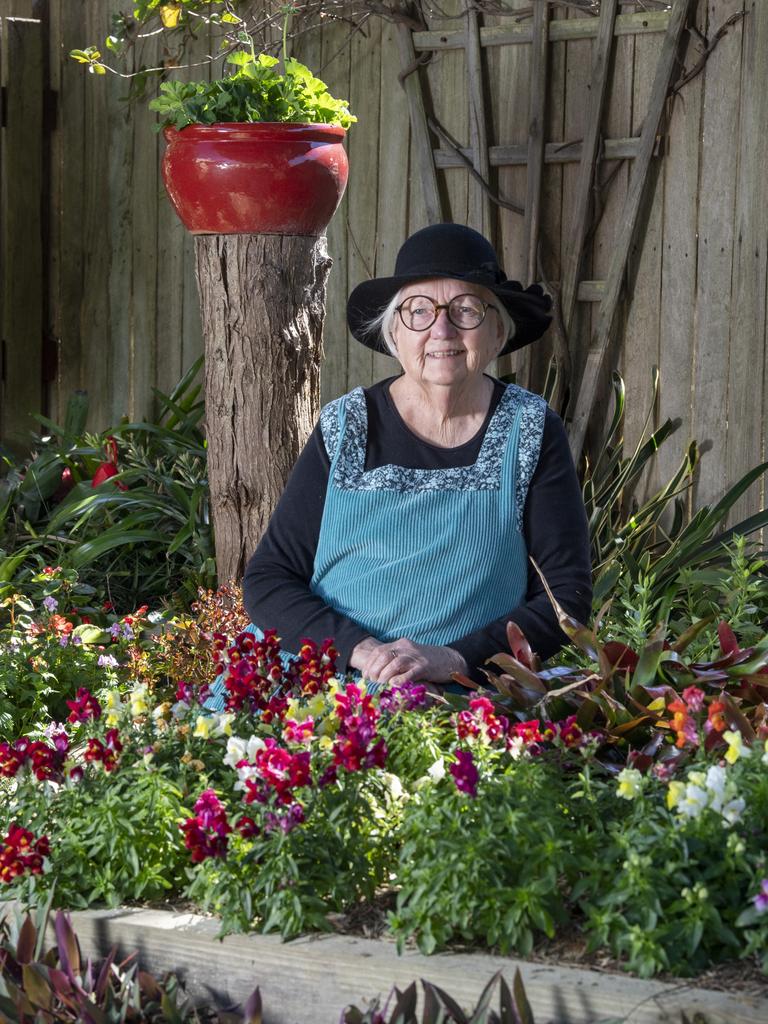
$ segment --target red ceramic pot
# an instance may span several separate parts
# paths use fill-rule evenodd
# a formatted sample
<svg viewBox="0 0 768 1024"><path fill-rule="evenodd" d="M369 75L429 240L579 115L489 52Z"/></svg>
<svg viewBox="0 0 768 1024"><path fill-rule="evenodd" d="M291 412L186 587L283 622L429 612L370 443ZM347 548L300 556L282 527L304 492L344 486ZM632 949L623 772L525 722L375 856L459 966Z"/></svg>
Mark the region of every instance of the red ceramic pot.
<svg viewBox="0 0 768 1024"><path fill-rule="evenodd" d="M221 123L209 126L191 125L181 130L168 127L164 130L167 146L161 169L170 200L186 228L194 234L223 233L289 234L316 236L323 232L339 204L347 182L348 164L343 145L345 129L324 124L248 123Z"/></svg>

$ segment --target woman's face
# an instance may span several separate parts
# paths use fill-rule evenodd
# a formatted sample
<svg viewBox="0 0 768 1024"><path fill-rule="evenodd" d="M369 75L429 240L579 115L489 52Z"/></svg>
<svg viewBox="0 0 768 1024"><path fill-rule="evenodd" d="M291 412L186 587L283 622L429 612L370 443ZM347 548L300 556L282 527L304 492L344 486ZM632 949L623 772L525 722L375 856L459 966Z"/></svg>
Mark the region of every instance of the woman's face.
<svg viewBox="0 0 768 1024"><path fill-rule="evenodd" d="M450 387L464 384L473 377L479 377L501 349L506 334L501 320L494 308L489 308L482 323L477 328L465 329L456 326L449 320L446 309L440 309L436 320L429 329L418 331L407 328L396 312L392 336L397 349L397 357L406 375L421 384ZM447 304L458 295L473 295L494 307L500 302L489 290L477 285L452 279L441 278L424 280L407 286L401 292L399 303L407 303L408 298L425 295L439 305Z"/></svg>

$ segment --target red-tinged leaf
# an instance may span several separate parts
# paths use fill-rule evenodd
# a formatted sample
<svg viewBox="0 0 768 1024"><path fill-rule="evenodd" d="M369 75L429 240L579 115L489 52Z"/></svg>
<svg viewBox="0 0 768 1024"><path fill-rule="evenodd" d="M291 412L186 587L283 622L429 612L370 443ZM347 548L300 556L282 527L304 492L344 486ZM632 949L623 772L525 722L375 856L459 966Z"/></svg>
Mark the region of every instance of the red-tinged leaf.
<svg viewBox="0 0 768 1024"><path fill-rule="evenodd" d="M245 1005L243 1015L243 1024L262 1024L262 1000L258 986L251 994Z"/></svg>
<svg viewBox="0 0 768 1024"><path fill-rule="evenodd" d="M500 982L500 998L501 1024L522 1024L513 995L506 981L502 975Z"/></svg>
<svg viewBox="0 0 768 1024"><path fill-rule="evenodd" d="M88 1024L110 1024L109 1018L105 1014L83 991L77 993L78 1008L83 1020L88 1022Z"/></svg>
<svg viewBox="0 0 768 1024"><path fill-rule="evenodd" d="M16 949L16 959L20 965L29 963L33 960L37 935L37 931L30 915L28 913L25 918L19 933Z"/></svg>
<svg viewBox="0 0 768 1024"><path fill-rule="evenodd" d="M543 574L534 559L529 558L539 576L543 586L556 613L560 627L573 643L599 664L602 676L609 676L612 671L612 667L593 633L585 626L569 615L562 607L556 599Z"/></svg>
<svg viewBox="0 0 768 1024"><path fill-rule="evenodd" d="M630 751L628 757L628 764L633 768L643 773L647 772L653 763L653 757L636 751Z"/></svg>
<svg viewBox="0 0 768 1024"><path fill-rule="evenodd" d="M435 998L435 1003L439 1009L447 1009L452 1016L456 1024L468 1024L467 1017L459 1006L451 996L439 987L422 979L421 982L425 992L425 1002L427 994L430 990Z"/></svg>
<svg viewBox="0 0 768 1024"><path fill-rule="evenodd" d="M690 666L694 671L694 677L697 684L705 684L719 688L728 681L729 677L725 671L721 670L703 670L699 671L695 666Z"/></svg>
<svg viewBox="0 0 768 1024"><path fill-rule="evenodd" d="M57 968L49 968L49 980L58 998L67 1005L73 1007L75 1006L74 995L74 990L72 982L67 974Z"/></svg>
<svg viewBox="0 0 768 1024"><path fill-rule="evenodd" d="M22 968L22 976L24 988L28 998L35 1006L44 1010L50 1010L53 1003L53 997L51 987L48 980L46 969L38 964L25 963Z"/></svg>
<svg viewBox="0 0 768 1024"><path fill-rule="evenodd" d="M698 621L687 628L671 645L671 649L681 654L690 644L713 620L714 615L708 615Z"/></svg>
<svg viewBox="0 0 768 1024"><path fill-rule="evenodd" d="M632 672L636 669L639 659L638 655L629 647L619 642L611 641L603 644L603 649L614 669Z"/></svg>
<svg viewBox="0 0 768 1024"><path fill-rule="evenodd" d="M652 721L654 716L646 714L631 719L614 727L612 730L612 734L616 736L621 736L635 728L639 725Z"/></svg>
<svg viewBox="0 0 768 1024"><path fill-rule="evenodd" d="M106 994L109 985L111 969L115 954L115 947L113 947L103 962L98 977L95 988L95 995L99 1003L102 1003ZM154 991L144 992L149 998L153 998L156 994ZM141 986L141 978L139 982Z"/></svg>
<svg viewBox="0 0 768 1024"><path fill-rule="evenodd" d="M489 980L482 992L472 1013L472 1021L486 1020L488 1008L493 994L493 990L501 977L501 971L497 971Z"/></svg>
<svg viewBox="0 0 768 1024"><path fill-rule="evenodd" d="M531 648L524 634L518 625L514 621L509 621L506 626L506 630L508 645L516 660L523 664L527 669L534 670L534 656Z"/></svg>
<svg viewBox="0 0 768 1024"><path fill-rule="evenodd" d="M598 710L598 705L588 695L576 711L576 722L585 732L592 728L596 714Z"/></svg>
<svg viewBox="0 0 768 1024"><path fill-rule="evenodd" d="M59 910L56 915L54 924L60 961L63 970L73 979L81 974L81 960L78 942L71 924L71 920L65 912Z"/></svg>
<svg viewBox="0 0 768 1024"><path fill-rule="evenodd" d="M393 991L396 999L391 1016L391 1021L399 1021L403 1024L417 1024L417 987L415 982L412 982L402 993L396 986Z"/></svg>
<svg viewBox="0 0 768 1024"><path fill-rule="evenodd" d="M548 691L546 686L539 678L536 673L532 671L511 655L500 653L489 659L486 663L496 664L505 673L513 677L517 682L544 696Z"/></svg>
<svg viewBox="0 0 768 1024"><path fill-rule="evenodd" d="M513 984L513 990L518 1013L522 1024L534 1024L533 1014L529 1003L527 997L519 968L516 968Z"/></svg>
<svg viewBox="0 0 768 1024"><path fill-rule="evenodd" d="M728 654L739 651L739 646L738 641L732 629L725 621L718 622L717 631L721 649L724 654Z"/></svg>
<svg viewBox="0 0 768 1024"><path fill-rule="evenodd" d="M722 693L720 699L725 705L725 716L731 728L736 728L741 734L745 741L750 744L756 739L755 731L749 721L729 694Z"/></svg>
<svg viewBox="0 0 768 1024"><path fill-rule="evenodd" d="M742 676L751 675L758 672L768 664L768 638L764 638L758 645L745 651L749 656L746 660L741 663L736 663L734 667L729 671L729 676L738 678Z"/></svg>
<svg viewBox="0 0 768 1024"><path fill-rule="evenodd" d="M461 685L470 690L475 691L481 688L475 681L464 675L458 672L452 674L451 678Z"/></svg>

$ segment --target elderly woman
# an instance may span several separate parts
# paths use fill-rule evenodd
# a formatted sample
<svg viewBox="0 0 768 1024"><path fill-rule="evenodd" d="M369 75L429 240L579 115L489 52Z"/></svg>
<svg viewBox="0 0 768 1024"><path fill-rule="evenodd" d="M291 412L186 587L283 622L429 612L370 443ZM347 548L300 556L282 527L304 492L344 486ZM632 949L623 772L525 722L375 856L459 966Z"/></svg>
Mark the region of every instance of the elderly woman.
<svg viewBox="0 0 768 1024"><path fill-rule="evenodd" d="M525 290L505 277L490 242L470 228L444 223L425 228L408 239L398 254L394 276L363 282L351 293L347 312L350 329L360 343L395 356L403 372L367 388L357 388L324 408L244 577L245 605L256 627L276 629L286 651L298 651L302 637L335 639L342 669L355 669L372 682L396 683L411 679L445 684L454 672L469 673L506 646L506 622L516 621L541 657L551 656L565 640L529 555L535 560L559 601L578 619L588 615L591 597L589 541L585 511L562 423L541 398L514 385L505 385L484 372L494 358L535 341L548 327L550 301L536 286Z"/></svg>

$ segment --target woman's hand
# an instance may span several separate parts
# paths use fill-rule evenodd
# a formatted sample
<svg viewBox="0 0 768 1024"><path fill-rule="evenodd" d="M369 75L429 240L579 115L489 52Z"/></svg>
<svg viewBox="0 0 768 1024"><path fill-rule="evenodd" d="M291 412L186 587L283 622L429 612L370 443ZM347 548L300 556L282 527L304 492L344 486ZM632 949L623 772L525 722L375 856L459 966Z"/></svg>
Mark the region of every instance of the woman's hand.
<svg viewBox="0 0 768 1024"><path fill-rule="evenodd" d="M396 640L383 643L368 637L353 648L348 665L359 670L364 677L373 682L398 684L407 681L447 682L455 672L467 673L466 661L456 650L447 646L417 644L404 637Z"/></svg>

